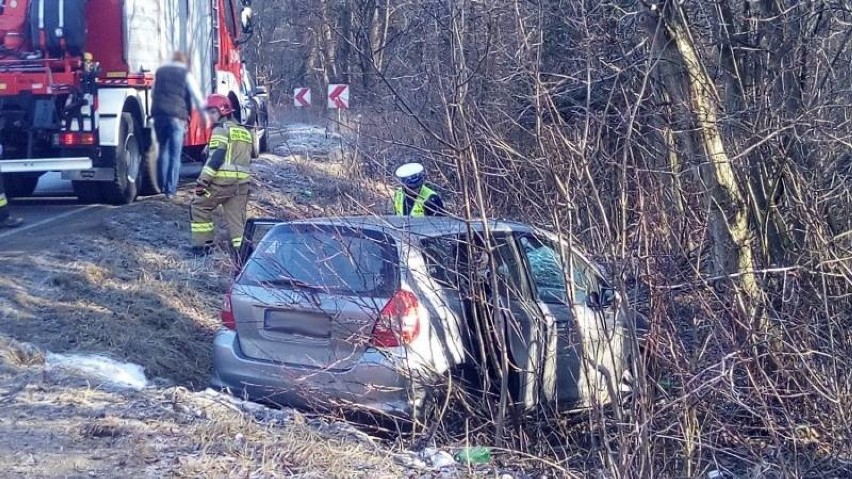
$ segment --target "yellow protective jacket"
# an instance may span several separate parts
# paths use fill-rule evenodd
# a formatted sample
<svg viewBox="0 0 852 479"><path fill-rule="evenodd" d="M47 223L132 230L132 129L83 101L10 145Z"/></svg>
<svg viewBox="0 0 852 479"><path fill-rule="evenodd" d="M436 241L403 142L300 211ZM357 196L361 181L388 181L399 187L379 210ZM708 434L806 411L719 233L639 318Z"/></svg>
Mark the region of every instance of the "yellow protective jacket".
<svg viewBox="0 0 852 479"><path fill-rule="evenodd" d="M208 144L208 158L199 177L199 182L207 184L228 185L246 183L250 181L250 168L253 139L251 133L244 127L231 120L226 120L216 124Z"/></svg>
<svg viewBox="0 0 852 479"><path fill-rule="evenodd" d="M409 216L414 217L421 217L426 215L425 203L431 197L437 193L425 185L423 185L413 203ZM401 189L397 189L394 196L394 209L395 215L404 216L405 198L405 192Z"/></svg>

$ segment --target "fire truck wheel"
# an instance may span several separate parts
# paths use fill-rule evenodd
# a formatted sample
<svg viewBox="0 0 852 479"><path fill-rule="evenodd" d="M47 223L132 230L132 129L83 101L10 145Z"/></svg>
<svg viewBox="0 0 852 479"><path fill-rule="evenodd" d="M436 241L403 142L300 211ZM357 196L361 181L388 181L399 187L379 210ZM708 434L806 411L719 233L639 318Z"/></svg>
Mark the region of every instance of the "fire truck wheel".
<svg viewBox="0 0 852 479"><path fill-rule="evenodd" d="M106 192L108 201L113 204L128 204L134 201L137 195L141 181L140 169L142 158L132 114L126 112L121 114L119 133L119 143L115 148L114 161L115 179L107 185Z"/></svg>
<svg viewBox="0 0 852 479"><path fill-rule="evenodd" d="M251 131L252 138L252 142L251 157L254 159L258 158L261 152L260 145L260 132L256 128Z"/></svg>
<svg viewBox="0 0 852 479"><path fill-rule="evenodd" d="M265 153L269 151L268 144L268 129L260 130L260 134L259 149L259 153Z"/></svg>
<svg viewBox="0 0 852 479"><path fill-rule="evenodd" d="M139 190L139 195L146 196L155 195L161 193L158 178L157 165L159 148L156 140L151 132L151 138L149 142L148 150L142 155L142 163L140 168L141 178L141 186Z"/></svg>
<svg viewBox="0 0 852 479"><path fill-rule="evenodd" d="M3 177L7 196L12 197L27 197L33 194L37 186L40 174L8 174Z"/></svg>

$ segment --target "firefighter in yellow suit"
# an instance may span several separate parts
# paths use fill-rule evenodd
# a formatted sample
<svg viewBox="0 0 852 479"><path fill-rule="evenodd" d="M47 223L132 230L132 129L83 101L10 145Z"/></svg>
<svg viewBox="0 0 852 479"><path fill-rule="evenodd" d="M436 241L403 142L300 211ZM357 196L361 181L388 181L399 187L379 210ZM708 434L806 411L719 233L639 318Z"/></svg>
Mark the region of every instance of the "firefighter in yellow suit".
<svg viewBox="0 0 852 479"><path fill-rule="evenodd" d="M251 133L232 119L233 108L229 99L223 95L213 94L208 97L205 108L207 114L211 116L214 126L208 147L208 158L196 183L195 196L191 205L191 218L192 250L197 255L206 255L212 251L214 236L213 213L221 204L229 231L232 254L241 247L249 189L253 139Z"/></svg>
<svg viewBox="0 0 852 479"><path fill-rule="evenodd" d="M23 221L21 218L11 216L8 206L8 200L5 191L2 175L0 175L0 228L12 228L20 226ZM3 153L2 145L0 145L0 157L2 157Z"/></svg>
<svg viewBox="0 0 852 479"><path fill-rule="evenodd" d="M21 218L12 216L11 215L8 209L8 200L5 194L2 176L0 174L0 228L12 228L20 226L23 221Z"/></svg>

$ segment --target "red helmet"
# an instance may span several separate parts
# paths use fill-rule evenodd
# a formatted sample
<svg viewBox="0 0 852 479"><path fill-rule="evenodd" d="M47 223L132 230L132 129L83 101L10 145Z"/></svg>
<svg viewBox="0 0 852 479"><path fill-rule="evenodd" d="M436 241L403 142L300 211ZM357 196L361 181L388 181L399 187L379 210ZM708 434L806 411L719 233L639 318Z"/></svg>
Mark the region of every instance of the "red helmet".
<svg viewBox="0 0 852 479"><path fill-rule="evenodd" d="M230 100L226 96L218 94L210 94L207 99L205 109L213 109L217 111L220 115L225 116L230 115L234 111Z"/></svg>

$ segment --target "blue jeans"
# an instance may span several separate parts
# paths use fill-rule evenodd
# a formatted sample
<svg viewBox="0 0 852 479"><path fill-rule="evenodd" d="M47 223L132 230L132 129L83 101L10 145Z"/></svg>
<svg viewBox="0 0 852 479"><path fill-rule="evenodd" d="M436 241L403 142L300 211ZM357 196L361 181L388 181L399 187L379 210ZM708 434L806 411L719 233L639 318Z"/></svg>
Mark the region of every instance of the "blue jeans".
<svg viewBox="0 0 852 479"><path fill-rule="evenodd" d="M169 197L176 193L180 175L182 149L186 127L186 121L177 118L165 116L156 116L154 120L154 127L159 146L158 161L158 178L161 191Z"/></svg>

